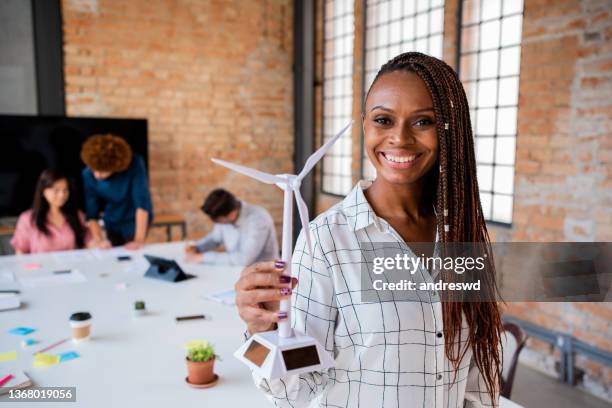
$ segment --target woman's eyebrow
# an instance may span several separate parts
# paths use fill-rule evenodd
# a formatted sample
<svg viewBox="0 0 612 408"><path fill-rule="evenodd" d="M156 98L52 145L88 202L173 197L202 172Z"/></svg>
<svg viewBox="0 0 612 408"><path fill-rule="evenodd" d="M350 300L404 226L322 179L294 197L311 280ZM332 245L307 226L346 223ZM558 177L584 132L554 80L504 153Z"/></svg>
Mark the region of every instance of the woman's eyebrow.
<svg viewBox="0 0 612 408"><path fill-rule="evenodd" d="M379 109L390 112L393 112L393 110L389 108L385 107L382 105L376 105L369 111L371 112L376 109Z"/></svg>
<svg viewBox="0 0 612 408"><path fill-rule="evenodd" d="M426 108L418 109L412 112L415 113L420 113L429 111L433 111L433 107L428 107Z"/></svg>

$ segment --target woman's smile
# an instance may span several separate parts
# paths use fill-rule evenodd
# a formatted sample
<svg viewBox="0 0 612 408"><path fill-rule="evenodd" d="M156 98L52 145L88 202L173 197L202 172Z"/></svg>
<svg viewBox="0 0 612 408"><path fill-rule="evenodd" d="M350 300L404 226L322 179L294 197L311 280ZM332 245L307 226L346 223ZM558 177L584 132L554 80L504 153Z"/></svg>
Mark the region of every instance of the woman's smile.
<svg viewBox="0 0 612 408"><path fill-rule="evenodd" d="M412 168L418 161L424 153L420 152L417 153L413 152L401 151L393 150L387 151L379 151L378 155L382 164L392 169L402 170Z"/></svg>

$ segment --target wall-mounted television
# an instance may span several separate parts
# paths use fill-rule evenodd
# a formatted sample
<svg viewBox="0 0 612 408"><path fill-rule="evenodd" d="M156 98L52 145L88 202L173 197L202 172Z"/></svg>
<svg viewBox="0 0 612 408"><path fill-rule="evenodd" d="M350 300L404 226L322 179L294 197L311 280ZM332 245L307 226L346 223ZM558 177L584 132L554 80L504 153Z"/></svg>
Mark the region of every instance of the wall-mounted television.
<svg viewBox="0 0 612 408"><path fill-rule="evenodd" d="M90 135L102 133L112 133L123 137L130 145L134 152L142 156L148 168L148 140L146 119L95 118L50 116L0 115L0 218L16 217L23 211L31 207L37 179L42 171L48 168L62 170L70 176L77 189L77 202L83 207L81 172L85 165L80 158L81 145Z"/></svg>

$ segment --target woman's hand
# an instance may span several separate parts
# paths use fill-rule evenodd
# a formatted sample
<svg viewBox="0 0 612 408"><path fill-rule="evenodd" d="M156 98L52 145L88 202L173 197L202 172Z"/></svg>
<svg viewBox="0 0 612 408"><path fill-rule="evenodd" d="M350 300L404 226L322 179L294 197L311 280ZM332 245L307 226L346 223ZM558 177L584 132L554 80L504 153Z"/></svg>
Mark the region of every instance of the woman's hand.
<svg viewBox="0 0 612 408"><path fill-rule="evenodd" d="M93 240L91 245L93 248L104 249L108 249L112 248L112 245L110 241L108 240L98 240L100 241Z"/></svg>
<svg viewBox="0 0 612 408"><path fill-rule="evenodd" d="M236 302L241 319L246 323L249 334L272 330L276 322L288 318L284 312L279 312L279 301L290 297L292 292L297 283L297 279L282 274L285 268L285 264L282 260L256 263L247 267L241 272L240 280L235 284Z"/></svg>
<svg viewBox="0 0 612 408"><path fill-rule="evenodd" d="M198 253L198 249L197 248L195 245L186 245L185 248L185 254L196 254Z"/></svg>
<svg viewBox="0 0 612 408"><path fill-rule="evenodd" d="M144 247L144 242L137 240L133 240L135 241L131 241L125 244L124 247L129 250L138 250Z"/></svg>

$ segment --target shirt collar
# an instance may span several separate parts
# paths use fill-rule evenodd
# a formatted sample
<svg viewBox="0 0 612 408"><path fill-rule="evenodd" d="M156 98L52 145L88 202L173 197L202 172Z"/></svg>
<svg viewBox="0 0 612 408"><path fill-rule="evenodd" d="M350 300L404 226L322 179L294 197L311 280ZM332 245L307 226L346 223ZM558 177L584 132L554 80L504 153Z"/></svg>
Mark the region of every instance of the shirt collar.
<svg viewBox="0 0 612 408"><path fill-rule="evenodd" d="M234 226L239 227L245 220L247 215L248 209L248 205L247 203L243 201L238 201L240 202L240 206L239 213L237 220L234 222Z"/></svg>
<svg viewBox="0 0 612 408"><path fill-rule="evenodd" d="M389 227L387 221L377 216L371 207L365 196L364 191L372 185L372 181L368 180L360 180L342 202L342 210L347 218L348 226L353 232L367 227L374 224L379 232L387 232ZM436 235L435 242L439 242L439 235L436 228Z"/></svg>
<svg viewBox="0 0 612 408"><path fill-rule="evenodd" d="M372 224L374 224L380 232L386 231L380 218L375 214L365 196L364 190L370 187L373 181L365 180L360 180L342 202L342 210L347 218L348 226L352 231L355 231L367 227Z"/></svg>

